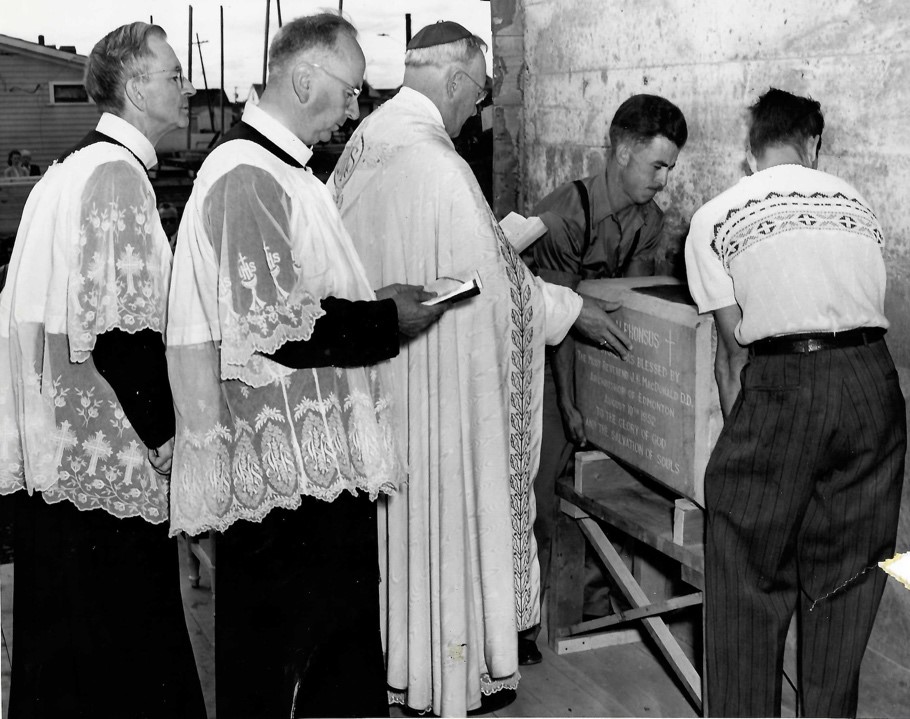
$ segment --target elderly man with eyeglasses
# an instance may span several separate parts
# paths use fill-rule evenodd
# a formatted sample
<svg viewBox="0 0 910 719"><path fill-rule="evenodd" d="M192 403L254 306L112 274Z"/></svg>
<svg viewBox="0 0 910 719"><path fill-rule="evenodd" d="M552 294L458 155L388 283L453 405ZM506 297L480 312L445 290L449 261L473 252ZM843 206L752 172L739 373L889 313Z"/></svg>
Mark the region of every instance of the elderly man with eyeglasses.
<svg viewBox="0 0 910 719"><path fill-rule="evenodd" d="M269 50L269 82L258 106L247 105L241 122L230 131L202 164L179 229L169 309L168 355L178 417L173 480L172 531L217 530L216 708L219 719L264 717L389 715L380 632L376 497L394 490L404 478L383 362L399 353L400 336L413 336L440 316L446 307L422 305L433 295L402 284L373 291L327 188L306 168L315 142L327 140L349 118L356 119L365 62L352 25L334 13L292 20L275 36Z"/></svg>
<svg viewBox="0 0 910 719"><path fill-rule="evenodd" d="M181 604L177 543L168 537L169 473L175 425L163 339L171 255L147 172L157 161L154 145L170 130L188 126L188 97L194 93L161 27L138 22L114 30L97 43L86 61L85 89L103 113L95 129L51 167L34 188L25 206L0 309L0 494L16 494L14 620L15 641L9 703L9 717L205 717L205 708Z"/></svg>
<svg viewBox="0 0 910 719"><path fill-rule="evenodd" d="M350 140L333 174L336 202L374 286L396 281L423 284L480 276L481 293L454 306L428 333L411 341L394 360L394 403L408 432L408 482L389 498L380 534L386 547L384 597L387 607L387 677L393 701L441 716L464 716L468 710L504 705L513 695L519 679L516 631L538 623L540 580L534 547L532 482L539 458L545 343L558 343L573 325L625 357L629 342L598 303L534 277L505 239L467 163L458 155L452 142L485 95L485 42L457 23L444 20L420 30L408 44L403 87L398 94L365 120Z"/></svg>

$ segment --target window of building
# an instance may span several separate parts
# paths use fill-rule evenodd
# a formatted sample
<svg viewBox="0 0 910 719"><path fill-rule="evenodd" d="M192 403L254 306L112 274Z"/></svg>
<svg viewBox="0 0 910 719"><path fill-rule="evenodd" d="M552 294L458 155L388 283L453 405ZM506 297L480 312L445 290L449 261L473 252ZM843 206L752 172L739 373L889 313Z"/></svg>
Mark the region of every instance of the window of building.
<svg viewBox="0 0 910 719"><path fill-rule="evenodd" d="M92 104L82 83L67 82L49 82L51 104Z"/></svg>

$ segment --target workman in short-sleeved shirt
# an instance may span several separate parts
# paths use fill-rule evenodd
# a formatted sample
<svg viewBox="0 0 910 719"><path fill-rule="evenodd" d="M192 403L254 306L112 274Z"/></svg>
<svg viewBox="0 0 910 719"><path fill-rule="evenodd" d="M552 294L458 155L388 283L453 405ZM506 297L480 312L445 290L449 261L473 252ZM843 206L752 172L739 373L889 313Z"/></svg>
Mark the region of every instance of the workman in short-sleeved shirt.
<svg viewBox="0 0 910 719"><path fill-rule="evenodd" d="M591 244L583 254L586 218L576 182L566 182L542 199L535 208L535 213L547 227L548 232L529 249L526 258L530 267L548 281L574 287L580 279L604 278L623 275L644 276L653 274L655 256L663 226L663 212L653 199L642 205L630 205L617 212L612 210L607 192L607 180L605 171L580 180L587 189L590 200ZM619 273L625 263L626 271Z"/></svg>
<svg viewBox="0 0 910 719"><path fill-rule="evenodd" d="M629 97L616 111L609 130L609 145L604 172L561 185L540 201L534 210L549 230L524 255L529 267L545 280L575 288L581 279L653 275L663 224L663 212L652 198L667 185L668 177L687 138L687 127L682 111L663 97L642 94ZM556 507L555 480L564 470L574 448L586 446L584 419L574 405L574 344L570 335L549 356L552 372L545 373L544 418L540 468L534 483L537 514L535 524L542 582L546 585ZM534 643L535 632L528 631L519 642L520 664L537 663L541 656ZM602 591L599 601L586 601L586 612L601 616L610 609ZM589 564L592 579L602 574L593 563Z"/></svg>

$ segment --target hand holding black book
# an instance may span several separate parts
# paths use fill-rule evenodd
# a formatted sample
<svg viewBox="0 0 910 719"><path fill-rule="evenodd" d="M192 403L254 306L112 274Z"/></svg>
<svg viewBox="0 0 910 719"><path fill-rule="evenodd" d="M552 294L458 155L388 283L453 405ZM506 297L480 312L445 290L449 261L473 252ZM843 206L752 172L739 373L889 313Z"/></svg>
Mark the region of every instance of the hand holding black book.
<svg viewBox="0 0 910 719"><path fill-rule="evenodd" d="M468 280L464 281L453 278L444 277L429 285L424 289L438 293L436 297L421 304L429 306L445 302L454 303L459 302L480 294L483 285L479 275L475 269Z"/></svg>

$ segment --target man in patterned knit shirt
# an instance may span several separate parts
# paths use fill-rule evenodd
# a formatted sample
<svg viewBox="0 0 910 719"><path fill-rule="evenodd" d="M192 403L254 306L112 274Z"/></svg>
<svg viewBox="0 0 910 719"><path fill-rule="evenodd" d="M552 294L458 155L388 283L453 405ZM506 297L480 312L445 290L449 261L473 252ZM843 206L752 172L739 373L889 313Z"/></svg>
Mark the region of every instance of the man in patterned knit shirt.
<svg viewBox="0 0 910 719"><path fill-rule="evenodd" d="M884 335L889 323L883 313L886 273L881 251L882 230L868 203L846 182L816 169L824 123L818 102L772 88L751 109L748 162L754 173L701 208L693 218L685 252L690 290L701 312L713 312L718 334L715 370L725 422L705 475L705 507L707 512L705 619L708 710L711 716L779 716L784 639L794 611L799 617L799 692L803 716L852 716L856 713L859 669L887 577L873 566L893 554L906 449L905 404Z"/></svg>

